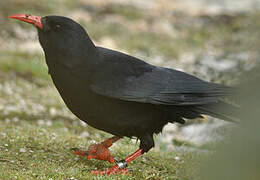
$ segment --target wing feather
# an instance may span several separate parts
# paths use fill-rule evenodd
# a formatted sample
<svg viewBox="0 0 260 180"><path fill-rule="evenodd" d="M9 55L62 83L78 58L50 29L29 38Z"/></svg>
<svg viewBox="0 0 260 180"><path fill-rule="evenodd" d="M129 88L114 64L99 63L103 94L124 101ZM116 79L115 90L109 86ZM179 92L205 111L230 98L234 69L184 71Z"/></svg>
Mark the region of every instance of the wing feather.
<svg viewBox="0 0 260 180"><path fill-rule="evenodd" d="M217 102L219 97L227 95L230 93L230 89L224 86L212 83L208 83L193 76L180 71L161 67L153 66L138 59L125 54L103 48L99 48L100 53L102 53L103 61L101 61L103 66L105 67L103 71L98 71L94 74L91 88L94 92L107 97L115 98L127 101L132 101L144 103L171 105L199 105Z"/></svg>

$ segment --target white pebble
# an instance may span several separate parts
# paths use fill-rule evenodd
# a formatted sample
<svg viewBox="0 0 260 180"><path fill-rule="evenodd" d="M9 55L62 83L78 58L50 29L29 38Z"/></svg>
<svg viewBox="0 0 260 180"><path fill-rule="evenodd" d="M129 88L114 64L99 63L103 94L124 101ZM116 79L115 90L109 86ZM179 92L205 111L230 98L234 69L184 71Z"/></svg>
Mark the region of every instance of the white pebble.
<svg viewBox="0 0 260 180"><path fill-rule="evenodd" d="M177 156L175 156L174 158L175 160L179 160L181 159Z"/></svg>
<svg viewBox="0 0 260 180"><path fill-rule="evenodd" d="M56 109L52 107L52 109L51 107L49 111L52 116L55 116L57 114L57 110Z"/></svg>
<svg viewBox="0 0 260 180"><path fill-rule="evenodd" d="M19 152L25 153L26 151L26 149L24 148L20 148Z"/></svg>
<svg viewBox="0 0 260 180"><path fill-rule="evenodd" d="M46 126L52 126L53 122L52 124L52 121L48 120L46 123Z"/></svg>
<svg viewBox="0 0 260 180"><path fill-rule="evenodd" d="M84 137L88 137L89 135L90 134L86 131L84 131L79 135L84 138Z"/></svg>
<svg viewBox="0 0 260 180"><path fill-rule="evenodd" d="M45 123L45 121L40 119L38 121L37 119L37 124L40 125L44 125Z"/></svg>

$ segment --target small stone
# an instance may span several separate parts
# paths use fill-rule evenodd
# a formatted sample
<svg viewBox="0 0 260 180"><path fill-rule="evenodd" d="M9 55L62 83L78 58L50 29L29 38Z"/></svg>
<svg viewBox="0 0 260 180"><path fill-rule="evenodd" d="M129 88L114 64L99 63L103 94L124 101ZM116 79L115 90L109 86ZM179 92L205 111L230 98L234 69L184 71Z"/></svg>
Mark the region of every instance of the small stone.
<svg viewBox="0 0 260 180"><path fill-rule="evenodd" d="M37 119L37 124L40 125L44 125L45 124L44 120L40 120L42 119L38 120Z"/></svg>
<svg viewBox="0 0 260 180"><path fill-rule="evenodd" d="M20 148L19 152L24 153L26 152L26 149L24 148Z"/></svg>
<svg viewBox="0 0 260 180"><path fill-rule="evenodd" d="M174 158L175 160L179 160L181 159L177 156L175 156Z"/></svg>
<svg viewBox="0 0 260 180"><path fill-rule="evenodd" d="M57 110L56 109L52 107L52 109L51 107L49 111L52 116L55 116L57 114Z"/></svg>
<svg viewBox="0 0 260 180"><path fill-rule="evenodd" d="M80 137L83 137L84 138L89 136L89 133L87 131L83 131L80 135Z"/></svg>
<svg viewBox="0 0 260 180"><path fill-rule="evenodd" d="M52 124L52 121L48 120L46 123L46 126L52 126L53 122Z"/></svg>
<svg viewBox="0 0 260 180"><path fill-rule="evenodd" d="M18 122L19 120L19 118L18 117L14 117L12 120L14 121L12 122Z"/></svg>

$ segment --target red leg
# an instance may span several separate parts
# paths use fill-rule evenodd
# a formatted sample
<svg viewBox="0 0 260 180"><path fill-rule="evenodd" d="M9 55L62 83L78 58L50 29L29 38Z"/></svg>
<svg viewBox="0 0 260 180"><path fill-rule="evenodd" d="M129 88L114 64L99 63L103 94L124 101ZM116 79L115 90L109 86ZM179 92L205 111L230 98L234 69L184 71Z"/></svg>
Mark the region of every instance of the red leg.
<svg viewBox="0 0 260 180"><path fill-rule="evenodd" d="M114 166L109 169L102 171L92 171L92 174L99 175L109 175L117 173L122 174L127 174L128 172L128 170L126 168L128 163L132 161L143 154L142 151L142 149L138 149L136 152L127 157L123 160L119 162Z"/></svg>
<svg viewBox="0 0 260 180"><path fill-rule="evenodd" d="M120 137L118 137L114 136L98 144L94 144L90 145L87 151L77 150L75 150L73 154L83 156L88 158L86 159L96 159L100 160L109 161L110 163L114 163L115 161L108 148L114 144L112 143L114 143L120 139Z"/></svg>

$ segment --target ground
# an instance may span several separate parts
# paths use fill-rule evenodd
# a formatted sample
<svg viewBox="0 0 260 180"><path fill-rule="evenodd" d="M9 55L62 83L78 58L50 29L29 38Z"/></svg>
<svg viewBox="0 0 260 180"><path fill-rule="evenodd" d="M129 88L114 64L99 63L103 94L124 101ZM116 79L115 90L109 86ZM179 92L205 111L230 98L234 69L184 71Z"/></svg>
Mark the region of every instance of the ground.
<svg viewBox="0 0 260 180"><path fill-rule="evenodd" d="M6 4L0 7L0 40L0 179L99 179L88 172L94 169L104 169L112 165L106 163L74 156L70 149L74 147L85 149L92 143L101 141L112 135L94 129L85 124L75 117L65 106L54 87L48 74L44 59L44 55L38 43L36 32L34 27L6 18L15 13L30 13L38 15L59 14L69 16L82 24L96 44L125 52L143 59L148 62L157 65L175 68L194 74L204 79L229 85L233 85L239 82L239 74L252 68L259 58L258 48L260 44L259 21L260 14L257 10L247 11L211 11L205 7L201 9L178 1L169 4L157 1L142 1L143 4L138 1L99 1L82 0L72 4L70 0L41 1L18 1L11 0L7 1L0 1ZM156 137L156 147L147 154L131 163L129 168L133 170L130 176L112 176L107 179L198 179L199 166L202 162L201 157L207 157L214 149L215 145L212 141L221 140L222 131L226 124L219 120L212 121L207 117L203 120L195 120L196 124L188 121L188 126L169 126L165 129L164 134ZM112 154L120 160L134 151L138 148L138 142L126 138L116 143L112 148ZM209 129L213 127L211 131L201 134L191 134L194 129Z"/></svg>

